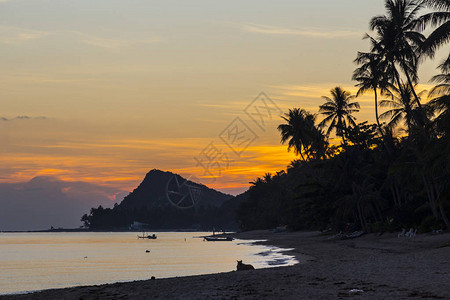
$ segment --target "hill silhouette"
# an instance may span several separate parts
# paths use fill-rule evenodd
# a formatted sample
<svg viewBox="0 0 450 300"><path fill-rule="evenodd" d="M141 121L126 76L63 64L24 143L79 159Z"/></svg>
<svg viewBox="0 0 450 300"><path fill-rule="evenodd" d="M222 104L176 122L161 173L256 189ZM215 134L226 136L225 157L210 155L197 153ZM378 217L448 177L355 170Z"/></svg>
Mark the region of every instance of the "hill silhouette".
<svg viewBox="0 0 450 300"><path fill-rule="evenodd" d="M235 211L241 200L233 196L217 191L206 186L189 180L177 174L154 169L147 173L140 185L111 209L102 207L92 208L89 214L85 214L82 218L85 226L93 230L126 230L135 222L148 224L146 229L213 229L236 229Z"/></svg>
<svg viewBox="0 0 450 300"><path fill-rule="evenodd" d="M124 198L118 207L127 209L142 208L166 207L173 204L173 202L177 203L184 196L191 198L189 187L196 192L198 196L193 195L192 198L185 201L194 200L196 206L203 207L220 207L226 201L234 196L226 194L196 183L184 178L180 175L169 172L154 169L147 173L144 179L141 183L134 191ZM180 203L179 208L188 207L190 203ZM175 194L174 191L179 192L180 195Z"/></svg>

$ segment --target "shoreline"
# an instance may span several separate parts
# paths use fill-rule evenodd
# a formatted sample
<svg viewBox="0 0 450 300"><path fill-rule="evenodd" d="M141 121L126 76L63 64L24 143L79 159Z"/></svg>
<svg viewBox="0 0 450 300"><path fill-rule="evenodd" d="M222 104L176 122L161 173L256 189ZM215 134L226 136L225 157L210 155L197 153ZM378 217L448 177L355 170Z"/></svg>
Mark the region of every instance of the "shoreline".
<svg viewBox="0 0 450 300"><path fill-rule="evenodd" d="M129 282L46 290L25 294L1 295L0 299L47 299L51 298L78 299L131 299L135 298L214 299L230 298L261 299L283 298L288 299L308 298L313 299L319 298L334 299L352 296L369 299L394 298L450 298L450 272L448 268L450 261L450 234L428 235L419 235L413 238L397 238L397 234L386 234L379 236L371 233L355 239L345 240L329 240L329 236L316 232L288 232L253 231L230 234L236 238L246 240L264 240L255 243L291 250L283 251L284 254L295 256L299 263L292 266L282 266L239 272L234 271L230 272Z"/></svg>

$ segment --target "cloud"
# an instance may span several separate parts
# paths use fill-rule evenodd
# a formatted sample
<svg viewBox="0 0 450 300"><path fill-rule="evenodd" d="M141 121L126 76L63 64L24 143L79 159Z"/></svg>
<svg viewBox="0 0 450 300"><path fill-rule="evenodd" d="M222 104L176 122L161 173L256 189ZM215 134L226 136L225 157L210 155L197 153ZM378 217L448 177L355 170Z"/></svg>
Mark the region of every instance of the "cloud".
<svg viewBox="0 0 450 300"><path fill-rule="evenodd" d="M30 83L62 83L85 82L92 82L96 81L97 82L102 80L98 78L93 78L79 75L78 77L67 77L67 74L57 74L48 76L37 73L25 73L19 74L9 73L5 75L0 74L0 81L6 82L7 81L20 81ZM93 73L88 73L91 74Z"/></svg>
<svg viewBox="0 0 450 300"><path fill-rule="evenodd" d="M124 48L131 47L138 45L141 45L157 43L162 41L160 38L132 39L106 38L73 30L45 31L8 26L0 26L0 43L11 44L20 44L35 40L36 40L51 36L57 36L58 38L67 37L83 44L92 46L116 52Z"/></svg>
<svg viewBox="0 0 450 300"><path fill-rule="evenodd" d="M118 51L124 48L134 46L140 44L149 44L156 43L162 41L158 38L150 39L142 39L144 40L136 39L117 39L105 38L87 34L77 31L67 31L67 33L72 34L78 37L81 42L85 44L113 51Z"/></svg>
<svg viewBox="0 0 450 300"><path fill-rule="evenodd" d="M48 118L44 116L30 117L31 116L21 115L12 118L0 117L1 122L2 121L6 121L23 120L32 120L30 119L37 120L48 120Z"/></svg>
<svg viewBox="0 0 450 300"><path fill-rule="evenodd" d="M63 181L54 177L46 176L38 176L27 182L17 183L6 183L0 184L0 230L20 230L47 229L51 226L57 227L74 228L81 226L80 219L82 215L89 212L91 208L101 205L105 207L111 207L114 202L120 202L128 192L113 188L77 181Z"/></svg>
<svg viewBox="0 0 450 300"><path fill-rule="evenodd" d="M330 96L330 90L335 87L338 86L349 92L353 95L357 94L358 89L354 86L350 85L334 83L330 82L331 83L322 83L298 85L284 85L272 86L272 88L277 89L283 96L287 98L298 99L310 99L310 100L322 102L322 96ZM370 91L366 94L369 95Z"/></svg>
<svg viewBox="0 0 450 300"><path fill-rule="evenodd" d="M285 28L281 27L250 23L243 26L242 29L247 32L254 33L270 35L289 35L320 38L342 38L361 37L364 32L345 30L330 30L326 31L321 29L315 28L300 29L292 28Z"/></svg>
<svg viewBox="0 0 450 300"><path fill-rule="evenodd" d="M7 44L19 44L27 42L32 40L36 40L42 38L51 34L50 32L36 30L20 28L16 27L4 26L0 26L0 42Z"/></svg>
<svg viewBox="0 0 450 300"><path fill-rule="evenodd" d="M289 97L304 98L317 99L321 99L322 96L330 96L330 90L336 86L341 86L344 90L349 91L352 95L356 95L359 89L355 86L343 85L330 82L328 83L313 84L303 85L275 85L270 87L280 92L282 96ZM368 91L363 95L359 96L357 101L362 102L373 102L373 92ZM419 84L416 89L416 91L428 91L434 86L429 84ZM425 97L421 100L425 100Z"/></svg>

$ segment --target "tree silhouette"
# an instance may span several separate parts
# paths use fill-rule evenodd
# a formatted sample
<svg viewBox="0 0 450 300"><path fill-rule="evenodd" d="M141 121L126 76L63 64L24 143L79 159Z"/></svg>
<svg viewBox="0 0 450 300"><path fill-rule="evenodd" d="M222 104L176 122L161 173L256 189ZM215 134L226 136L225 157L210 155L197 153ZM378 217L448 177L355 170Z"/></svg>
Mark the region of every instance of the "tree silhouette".
<svg viewBox="0 0 450 300"><path fill-rule="evenodd" d="M382 94L386 92L389 85L388 79L386 75L387 71L387 67L386 62L382 60L381 56L376 53L370 53L358 52L357 58L355 60L356 63L361 66L354 71L352 79L360 82L355 86L360 88L359 89L356 95L357 97L363 94L368 91L374 91L375 109L375 115L377 124L380 132L382 132L381 123L380 125L378 110L378 95L377 91L379 88Z"/></svg>
<svg viewBox="0 0 450 300"><path fill-rule="evenodd" d="M387 15L377 16L370 21L370 28L376 32L376 38L372 38L373 43L372 52L379 53L390 65L389 71L393 73L390 75L394 77L398 88L402 88L402 84L397 65L406 77L409 88L414 97L420 112L422 112L422 105L419 98L414 89L414 85L418 80L417 72L419 60L419 55L421 47L425 39L424 35L414 29L417 27L418 21L417 14L424 6L422 1L418 2L414 0L385 0L385 7L387 11ZM424 113L420 113L416 118L418 123L423 126L426 122Z"/></svg>
<svg viewBox="0 0 450 300"><path fill-rule="evenodd" d="M421 51L430 57L434 57L436 50L442 46L450 41L450 0L426 0L424 4L433 9L439 10L424 15L420 17L417 27L422 29L425 29L427 25L430 25L436 27L430 35L426 39L421 47ZM449 60L446 64L450 64Z"/></svg>
<svg viewBox="0 0 450 300"><path fill-rule="evenodd" d="M322 98L327 101L323 105L319 106L319 112L326 117L319 123L319 127L322 128L328 125L327 136L335 129L336 134L342 138L344 144L346 144L345 133L347 128L356 125L355 120L357 119L351 114L358 112L360 107L359 102L351 102L355 97L340 87L336 87L330 90L332 97L322 96Z"/></svg>
<svg viewBox="0 0 450 300"><path fill-rule="evenodd" d="M432 99L428 102L428 106L432 108L437 116L433 121L434 128L437 133L444 136L448 136L450 132L450 55L439 67L443 73L433 77L432 81L438 83L429 93L429 98Z"/></svg>
<svg viewBox="0 0 450 300"><path fill-rule="evenodd" d="M324 157L327 146L327 143L323 134L315 125L316 116L305 111L304 109L295 108L290 110L282 117L288 124L281 124L277 127L281 135L281 143L288 141L288 151L293 147L296 154L301 156L304 161L306 156L306 160L317 159Z"/></svg>
<svg viewBox="0 0 450 300"><path fill-rule="evenodd" d="M390 99L385 99L380 102L380 106L385 107L389 107L393 108L389 110L380 115L380 119L389 119L388 126L392 129L399 125L403 120L409 131L410 132L414 125L419 125L414 121L418 118L414 117L418 114L418 109L417 102L415 102L413 93L409 86L410 85L403 84L400 88L394 87L390 87Z"/></svg>

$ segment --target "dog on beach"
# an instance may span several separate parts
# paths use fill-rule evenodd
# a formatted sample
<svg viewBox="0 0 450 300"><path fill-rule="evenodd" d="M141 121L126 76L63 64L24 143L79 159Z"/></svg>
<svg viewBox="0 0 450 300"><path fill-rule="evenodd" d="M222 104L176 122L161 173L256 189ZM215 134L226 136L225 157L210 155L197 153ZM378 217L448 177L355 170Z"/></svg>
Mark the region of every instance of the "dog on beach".
<svg viewBox="0 0 450 300"><path fill-rule="evenodd" d="M238 260L237 263L237 271L247 270L251 270L255 269L252 265L248 264L246 264L242 263L242 260Z"/></svg>

